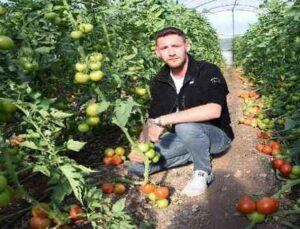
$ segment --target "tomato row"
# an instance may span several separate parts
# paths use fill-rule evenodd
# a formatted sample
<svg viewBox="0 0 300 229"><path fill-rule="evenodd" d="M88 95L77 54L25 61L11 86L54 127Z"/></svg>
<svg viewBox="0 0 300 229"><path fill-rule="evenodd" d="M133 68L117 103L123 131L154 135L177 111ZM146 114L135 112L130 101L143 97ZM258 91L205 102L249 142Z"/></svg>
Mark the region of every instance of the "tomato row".
<svg viewBox="0 0 300 229"><path fill-rule="evenodd" d="M104 152L103 164L106 165L112 165L116 166L122 164L123 162L126 158L125 153L126 155L126 151L124 147L119 146L114 149L109 147L105 149Z"/></svg>

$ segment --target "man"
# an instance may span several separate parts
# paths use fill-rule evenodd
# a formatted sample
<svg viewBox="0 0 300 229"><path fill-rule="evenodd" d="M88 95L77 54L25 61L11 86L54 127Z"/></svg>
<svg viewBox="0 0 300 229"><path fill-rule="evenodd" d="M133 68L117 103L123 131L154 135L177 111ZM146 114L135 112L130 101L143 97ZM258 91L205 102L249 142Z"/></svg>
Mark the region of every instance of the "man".
<svg viewBox="0 0 300 229"><path fill-rule="evenodd" d="M156 164L150 166L150 173L193 162L194 169L192 178L182 190L181 194L189 196L196 196L202 194L213 180L210 158L212 154L220 153L229 148L230 144L234 137L230 124L230 119L226 99L228 93L228 89L224 78L218 67L210 63L203 61L196 61L188 52L190 49L190 45L186 40L185 34L179 29L172 27L168 27L158 32L155 39L156 43L155 53L166 64L152 81L151 88L151 95L152 97L149 112L149 118L140 136L140 140L144 141L149 140L155 143L155 148L161 155L160 161ZM133 150L129 156L131 162L128 169L132 173L142 175L144 170L143 159ZM164 133L165 126L172 125L172 130Z"/></svg>

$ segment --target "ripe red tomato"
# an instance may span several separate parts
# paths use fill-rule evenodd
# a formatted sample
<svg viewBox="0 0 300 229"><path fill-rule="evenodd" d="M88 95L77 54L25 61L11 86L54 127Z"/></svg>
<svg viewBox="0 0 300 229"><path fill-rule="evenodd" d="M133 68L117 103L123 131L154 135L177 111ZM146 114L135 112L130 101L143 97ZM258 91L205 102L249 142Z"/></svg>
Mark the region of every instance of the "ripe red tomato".
<svg viewBox="0 0 300 229"><path fill-rule="evenodd" d="M120 183L116 183L114 186L114 192L115 194L119 194L120 195L125 193L126 189L125 185Z"/></svg>
<svg viewBox="0 0 300 229"><path fill-rule="evenodd" d="M272 153L272 149L269 145L265 145L262 150L263 153L270 155Z"/></svg>
<svg viewBox="0 0 300 229"><path fill-rule="evenodd" d="M80 206L76 205L71 205L69 211L69 217L74 221L78 221L83 219L83 215L84 211L83 210Z"/></svg>
<svg viewBox="0 0 300 229"><path fill-rule="evenodd" d="M264 147L264 145L260 143L259 142L256 146L256 150L260 152L262 152L262 151Z"/></svg>
<svg viewBox="0 0 300 229"><path fill-rule="evenodd" d="M155 185L151 183L149 183L145 185L142 184L140 187L140 191L144 193L148 194L152 192L154 192L155 188Z"/></svg>
<svg viewBox="0 0 300 229"><path fill-rule="evenodd" d="M279 170L282 176L287 177L288 177L292 170L292 166L288 163L284 163L280 168Z"/></svg>
<svg viewBox="0 0 300 229"><path fill-rule="evenodd" d="M116 155L114 155L111 160L111 164L114 165L120 165L122 162L122 160L120 156Z"/></svg>
<svg viewBox="0 0 300 229"><path fill-rule="evenodd" d="M103 160L103 164L106 165L111 165L112 163L112 158L110 157L104 157Z"/></svg>
<svg viewBox="0 0 300 229"><path fill-rule="evenodd" d="M277 211L277 210L279 206L278 200L274 198L270 197L261 197L257 202L257 210L259 213L266 214L271 214Z"/></svg>
<svg viewBox="0 0 300 229"><path fill-rule="evenodd" d="M275 169L280 169L283 164L285 163L284 159L280 158L275 158L272 162L272 167Z"/></svg>
<svg viewBox="0 0 300 229"><path fill-rule="evenodd" d="M32 215L33 217L46 218L48 217L48 213L46 212L49 207L46 203L41 203L39 204L38 204L32 207Z"/></svg>
<svg viewBox="0 0 300 229"><path fill-rule="evenodd" d="M157 199L164 199L168 198L169 194L169 191L168 187L157 187L154 191L156 198Z"/></svg>
<svg viewBox="0 0 300 229"><path fill-rule="evenodd" d="M241 198L240 196L238 203L237 202L237 207L238 211L242 213L247 214L254 212L256 209L256 203L251 197L247 196L242 196Z"/></svg>
<svg viewBox="0 0 300 229"><path fill-rule="evenodd" d="M110 194L114 192L114 185L111 183L103 183L102 186L102 192L106 194Z"/></svg>
<svg viewBox="0 0 300 229"><path fill-rule="evenodd" d="M281 144L278 142L272 140L272 141L269 142L269 146L273 149L280 149L281 148Z"/></svg>
<svg viewBox="0 0 300 229"><path fill-rule="evenodd" d="M51 223L50 219L47 218L33 217L30 220L30 225L31 229L42 229L47 228L49 227Z"/></svg>

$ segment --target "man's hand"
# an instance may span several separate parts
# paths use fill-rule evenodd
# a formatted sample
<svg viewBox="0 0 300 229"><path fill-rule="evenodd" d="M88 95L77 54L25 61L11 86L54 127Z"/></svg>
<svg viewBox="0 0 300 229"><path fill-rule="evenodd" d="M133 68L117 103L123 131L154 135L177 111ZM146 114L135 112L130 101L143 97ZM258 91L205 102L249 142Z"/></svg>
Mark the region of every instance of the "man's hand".
<svg viewBox="0 0 300 229"><path fill-rule="evenodd" d="M143 157L137 153L135 149L132 149L128 156L128 157L130 160L131 161L139 163L143 163L144 161Z"/></svg>
<svg viewBox="0 0 300 229"><path fill-rule="evenodd" d="M148 123L148 139L153 142L158 142L161 134L163 133L164 128L161 127L154 124L152 124Z"/></svg>

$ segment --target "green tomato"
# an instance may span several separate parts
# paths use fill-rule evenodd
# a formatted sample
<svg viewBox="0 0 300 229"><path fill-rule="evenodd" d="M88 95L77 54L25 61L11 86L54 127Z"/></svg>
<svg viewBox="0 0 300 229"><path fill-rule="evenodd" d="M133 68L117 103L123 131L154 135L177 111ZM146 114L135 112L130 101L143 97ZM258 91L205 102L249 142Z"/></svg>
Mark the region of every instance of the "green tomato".
<svg viewBox="0 0 300 229"><path fill-rule="evenodd" d="M81 38L83 34L82 33L81 31L72 31L70 35L72 39L77 40Z"/></svg>
<svg viewBox="0 0 300 229"><path fill-rule="evenodd" d="M0 176L0 192L2 192L7 186L7 180L5 176L1 175Z"/></svg>
<svg viewBox="0 0 300 229"><path fill-rule="evenodd" d="M2 98L4 99L0 99L0 110L4 112L2 113L11 113L15 112L17 108L13 101L14 100L6 99Z"/></svg>
<svg viewBox="0 0 300 229"><path fill-rule="evenodd" d="M99 107L98 104L94 103L92 103L88 105L86 109L86 112L88 116L97 116L98 114Z"/></svg>
<svg viewBox="0 0 300 229"><path fill-rule="evenodd" d="M51 21L55 19L58 15L56 13L52 12L49 12L44 14L44 18Z"/></svg>
<svg viewBox="0 0 300 229"><path fill-rule="evenodd" d="M87 74L81 72L77 72L75 75L75 82L81 84L83 84L89 81L90 80L90 76Z"/></svg>
<svg viewBox="0 0 300 229"><path fill-rule="evenodd" d="M156 155L156 153L154 149L149 149L149 150L145 152L145 154L149 159L153 159Z"/></svg>
<svg viewBox="0 0 300 229"><path fill-rule="evenodd" d="M78 125L78 128L79 132L84 133L89 131L90 129L89 125L86 123L82 123Z"/></svg>
<svg viewBox="0 0 300 229"><path fill-rule="evenodd" d="M152 192L148 194L147 197L150 201L156 201L156 196L154 192Z"/></svg>
<svg viewBox="0 0 300 229"><path fill-rule="evenodd" d="M149 144L146 142L141 142L137 144L137 148L144 153L145 152L149 150Z"/></svg>
<svg viewBox="0 0 300 229"><path fill-rule="evenodd" d="M1 6L0 7L0 16L4 16L7 12L7 9L5 7Z"/></svg>
<svg viewBox="0 0 300 229"><path fill-rule="evenodd" d="M291 173L297 177L299 177L300 175L300 165L295 165L291 167L293 168L292 169Z"/></svg>
<svg viewBox="0 0 300 229"><path fill-rule="evenodd" d="M92 71L90 74L90 79L93 81L98 81L102 80L102 79L104 75L105 74L101 71L99 70L97 71Z"/></svg>
<svg viewBox="0 0 300 229"><path fill-rule="evenodd" d="M158 153L156 153L156 154L152 160L153 163L157 163L158 162L160 158L160 154Z"/></svg>
<svg viewBox="0 0 300 229"><path fill-rule="evenodd" d="M0 50L6 50L10 49L14 47L14 43L12 39L9 37L8 36L0 35Z"/></svg>
<svg viewBox="0 0 300 229"><path fill-rule="evenodd" d="M247 218L251 221L255 223L262 223L265 219L265 215L260 213L256 211L252 212L254 213L247 214Z"/></svg>
<svg viewBox="0 0 300 229"><path fill-rule="evenodd" d="M102 64L100 63L102 62L92 62L90 63L89 64L89 69L94 70L99 70L100 69Z"/></svg>
<svg viewBox="0 0 300 229"><path fill-rule="evenodd" d="M88 117L86 121L86 123L90 126L95 126L99 124L100 122L100 117L98 116L91 116L93 117Z"/></svg>
<svg viewBox="0 0 300 229"><path fill-rule="evenodd" d="M159 209L163 209L167 207L168 207L169 203L168 199L158 199L160 200L156 200L155 204Z"/></svg>
<svg viewBox="0 0 300 229"><path fill-rule="evenodd" d="M82 72L86 71L88 67L87 64L83 63L76 63L75 68L78 72Z"/></svg>
<svg viewBox="0 0 300 229"><path fill-rule="evenodd" d="M79 30L84 33L88 33L92 32L94 27L93 26L92 24L88 23L83 23L79 25Z"/></svg>
<svg viewBox="0 0 300 229"><path fill-rule="evenodd" d="M143 96L146 95L147 91L145 88L140 87L136 87L135 90L135 94L139 96Z"/></svg>
<svg viewBox="0 0 300 229"><path fill-rule="evenodd" d="M93 62L98 62L103 60L103 55L100 53L93 53L89 58L90 61Z"/></svg>
<svg viewBox="0 0 300 229"><path fill-rule="evenodd" d="M0 208L6 207L10 202L12 197L12 195L11 191L8 187L8 186L1 192L0 193Z"/></svg>

